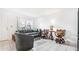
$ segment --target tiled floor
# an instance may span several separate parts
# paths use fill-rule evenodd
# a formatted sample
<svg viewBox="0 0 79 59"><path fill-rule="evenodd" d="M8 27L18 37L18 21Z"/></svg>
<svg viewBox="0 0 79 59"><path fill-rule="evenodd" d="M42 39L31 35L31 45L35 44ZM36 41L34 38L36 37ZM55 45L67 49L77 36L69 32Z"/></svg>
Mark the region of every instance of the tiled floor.
<svg viewBox="0 0 79 59"><path fill-rule="evenodd" d="M50 40L42 39L40 40L35 42L33 50L36 51L76 51L76 44L68 42L67 42L64 44L58 44L54 41Z"/></svg>
<svg viewBox="0 0 79 59"><path fill-rule="evenodd" d="M38 40L34 42L34 48L33 48L29 51L76 51L76 44L71 43L67 42L69 43L66 42L65 44L59 44L55 43L55 41L44 39L40 39L42 40ZM11 40L7 41L1 41L0 44L0 51L16 51L15 43Z"/></svg>
<svg viewBox="0 0 79 59"><path fill-rule="evenodd" d="M5 41L0 41L0 51L16 51L15 44L12 40L9 40Z"/></svg>

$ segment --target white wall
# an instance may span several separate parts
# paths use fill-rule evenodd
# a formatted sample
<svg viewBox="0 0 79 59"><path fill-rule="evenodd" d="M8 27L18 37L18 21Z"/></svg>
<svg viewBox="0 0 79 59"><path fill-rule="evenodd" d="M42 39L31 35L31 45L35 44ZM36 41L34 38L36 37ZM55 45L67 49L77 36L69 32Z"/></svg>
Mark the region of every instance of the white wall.
<svg viewBox="0 0 79 59"><path fill-rule="evenodd" d="M12 38L12 34L14 33L16 29L16 25L17 17L15 16L16 14L14 12L6 10L6 9L1 8L0 11L0 41L3 40L8 40Z"/></svg>
<svg viewBox="0 0 79 59"><path fill-rule="evenodd" d="M52 24L54 27L58 27L59 26L58 22L59 23L58 21L60 20L60 15L61 17L60 13L62 12L59 12L52 14L44 16L43 16L36 18L36 24L38 28L45 29L49 29Z"/></svg>
<svg viewBox="0 0 79 59"><path fill-rule="evenodd" d="M66 39L69 39L67 40L71 39L71 41L77 42L77 37L78 29L77 31L78 27L77 24L78 26L78 18L77 20L78 16L78 9L76 8L72 8L70 9L63 9L62 11L62 15L61 20L63 21L60 22L62 26L62 27L66 29Z"/></svg>
<svg viewBox="0 0 79 59"><path fill-rule="evenodd" d="M16 28L16 17L14 16L9 16L11 17L7 16L0 16L0 23L1 21L0 26L0 34L1 32L0 37L1 35L0 40L7 40L11 39L11 35L15 32Z"/></svg>

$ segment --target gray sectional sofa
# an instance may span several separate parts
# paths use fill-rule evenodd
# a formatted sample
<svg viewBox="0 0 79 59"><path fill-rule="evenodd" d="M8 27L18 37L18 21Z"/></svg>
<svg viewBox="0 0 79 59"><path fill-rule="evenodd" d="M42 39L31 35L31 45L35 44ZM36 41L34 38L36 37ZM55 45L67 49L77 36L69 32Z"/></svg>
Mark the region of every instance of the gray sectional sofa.
<svg viewBox="0 0 79 59"><path fill-rule="evenodd" d="M19 51L26 51L33 48L34 42L34 38L39 37L41 33L39 32L41 31L35 31L31 30L33 31L16 31L15 35L16 41L16 49Z"/></svg>

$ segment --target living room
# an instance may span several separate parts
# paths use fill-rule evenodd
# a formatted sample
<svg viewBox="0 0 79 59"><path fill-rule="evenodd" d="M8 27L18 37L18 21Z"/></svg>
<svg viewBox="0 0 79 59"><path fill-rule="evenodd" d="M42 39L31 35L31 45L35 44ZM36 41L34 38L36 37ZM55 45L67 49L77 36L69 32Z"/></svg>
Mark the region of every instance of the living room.
<svg viewBox="0 0 79 59"><path fill-rule="evenodd" d="M77 18L78 8L0 8L0 50L3 51L15 51L20 49L24 51L25 50L27 50L27 48L30 44L29 43L31 42L26 41L30 38L26 39L23 40L25 41L22 41L24 37L22 36L23 37L21 41L21 39L22 38L17 37L17 32L19 32L23 34L23 35L26 34L26 35L29 33L24 33L28 31L26 30L32 30L31 33L34 29L35 33L37 32L38 34L40 31L40 35L35 37L34 39L34 34L33 36L32 34L33 38L32 36L31 41L32 39L31 44L31 49L28 50L31 51L76 51L77 49L77 22L78 21ZM63 38L65 42L63 44L61 40L60 44L59 41L57 44L55 39L57 38L59 39L56 34L57 34L57 30L59 30L60 31L61 29L61 33L64 29L65 31L65 35L60 38ZM45 31L47 31L46 33L48 32L48 34L46 34L45 35ZM20 43L21 45L20 47L18 47L19 45ZM52 34L51 36L50 34L51 32ZM19 38L20 40L16 39ZM23 45L22 45L23 43L25 44ZM20 41L19 43L17 42ZM52 30L51 28L52 26ZM37 35L36 33L35 35ZM53 37L53 41L52 39Z"/></svg>

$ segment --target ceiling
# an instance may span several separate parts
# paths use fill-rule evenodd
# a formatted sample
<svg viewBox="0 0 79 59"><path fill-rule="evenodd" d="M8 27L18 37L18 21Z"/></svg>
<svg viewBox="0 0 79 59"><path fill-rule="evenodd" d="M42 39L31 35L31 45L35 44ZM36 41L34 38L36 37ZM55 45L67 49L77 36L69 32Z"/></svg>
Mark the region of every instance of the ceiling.
<svg viewBox="0 0 79 59"><path fill-rule="evenodd" d="M5 14L10 14L11 16L11 14L24 15L33 17L37 17L47 15L54 14L59 12L63 9L59 8L0 8L0 12L3 12Z"/></svg>
<svg viewBox="0 0 79 59"><path fill-rule="evenodd" d="M50 15L48 14L56 13L60 11L60 9L54 9L42 8L37 8L33 9L35 8L32 8L28 9L18 9L21 11L25 13L27 13L31 14L36 17L37 15L37 17L45 15Z"/></svg>

